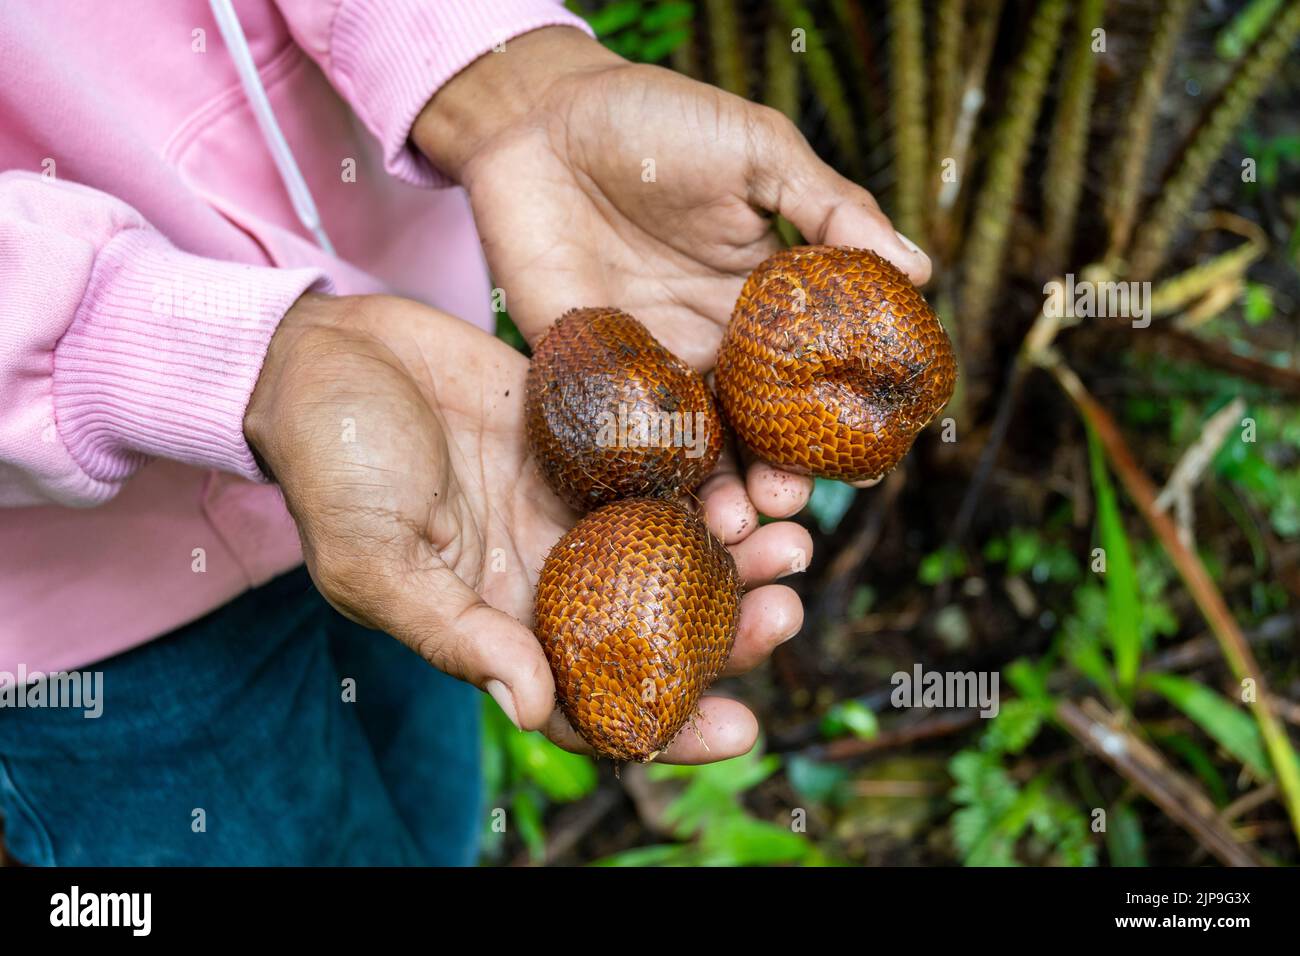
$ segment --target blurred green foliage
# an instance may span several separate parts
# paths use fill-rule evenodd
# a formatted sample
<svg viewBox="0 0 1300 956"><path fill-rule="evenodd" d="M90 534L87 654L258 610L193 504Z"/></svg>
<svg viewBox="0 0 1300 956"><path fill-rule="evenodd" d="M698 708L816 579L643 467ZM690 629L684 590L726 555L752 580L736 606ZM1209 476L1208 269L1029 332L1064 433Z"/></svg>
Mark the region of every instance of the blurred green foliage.
<svg viewBox="0 0 1300 956"><path fill-rule="evenodd" d="M597 785L596 766L590 758L561 750L540 734L521 732L514 726L490 697L484 695L482 752L488 807L507 809L505 819L519 831L519 835L534 860L542 859L545 847L544 812L549 804L575 801L590 794ZM498 828L499 815L489 813L484 830L484 855L489 859L497 859L503 851L505 833Z"/></svg>
<svg viewBox="0 0 1300 956"><path fill-rule="evenodd" d="M1096 435L1090 428L1088 434L1089 457L1097 512L1097 533L1105 563L1104 577L1107 601L1107 623L1117 682L1123 695L1130 702L1142 655L1142 625L1135 568L1116 498L1102 450Z"/></svg>
<svg viewBox="0 0 1300 956"><path fill-rule="evenodd" d="M1225 60L1237 60L1253 45L1268 24L1277 14L1282 4L1282 0L1250 0L1220 32L1216 40L1216 53Z"/></svg>
<svg viewBox="0 0 1300 956"><path fill-rule="evenodd" d="M1080 562L1062 536L1050 537L1038 528L1011 527L1005 536L996 536L989 539L984 547L984 557L988 562L1004 564L1006 574L1012 576L1026 576L1036 584L1057 583L1069 583L1078 580L1082 572Z"/></svg>
<svg viewBox="0 0 1300 956"><path fill-rule="evenodd" d="M570 0L568 8L584 17L602 43L620 55L635 62L659 63L691 38L694 4L680 0L658 0L652 3L641 0L615 0L593 11L586 9L584 4Z"/></svg>
<svg viewBox="0 0 1300 956"><path fill-rule="evenodd" d="M748 754L698 768L651 764L645 770L652 783L681 783L681 793L667 806L661 822L678 842L640 847L606 857L595 864L603 866L734 866L776 864L818 865L829 862L822 851L789 823L777 824L754 817L744 806L743 795L775 773L782 766L779 756L762 756L757 747Z"/></svg>
<svg viewBox="0 0 1300 956"><path fill-rule="evenodd" d="M834 532L851 505L857 492L851 485L819 478L814 480L814 489L807 508L823 533L828 534Z"/></svg>
<svg viewBox="0 0 1300 956"><path fill-rule="evenodd" d="M925 585L934 586L965 574L967 569L967 562L963 553L957 548L945 547L926 555L918 564L918 580Z"/></svg>
<svg viewBox="0 0 1300 956"><path fill-rule="evenodd" d="M503 310L495 313L496 317L495 336L510 345L518 351L526 355L530 354L528 346L523 336L507 311Z"/></svg>
<svg viewBox="0 0 1300 956"><path fill-rule="evenodd" d="M879 726L876 714L863 703L854 699L847 699L836 703L829 709L820 723L820 730L823 736L829 739L850 735L862 739L871 739L878 735Z"/></svg>
<svg viewBox="0 0 1300 956"><path fill-rule="evenodd" d="M972 866L1011 866L1026 863L1069 866L1093 866L1097 860L1096 847L1091 843L1087 816L1073 804L1051 793L1048 774L1040 774L1023 787L1015 783L1002 765L997 753L984 749L968 749L959 752L948 765L956 784L951 796L959 807L952 819L953 836L965 863Z"/></svg>
<svg viewBox="0 0 1300 956"><path fill-rule="evenodd" d="M1145 675L1142 685L1162 695L1200 727L1212 739L1259 777L1268 780L1272 774L1259 728L1248 712L1240 708L1221 695L1199 683L1173 674L1156 674Z"/></svg>
<svg viewBox="0 0 1300 956"><path fill-rule="evenodd" d="M1237 434L1226 441L1214 459L1214 470L1217 476L1240 486L1267 512L1272 529L1282 539L1300 538L1300 408L1262 405L1248 409L1247 417L1253 420L1255 427L1254 441L1245 441Z"/></svg>

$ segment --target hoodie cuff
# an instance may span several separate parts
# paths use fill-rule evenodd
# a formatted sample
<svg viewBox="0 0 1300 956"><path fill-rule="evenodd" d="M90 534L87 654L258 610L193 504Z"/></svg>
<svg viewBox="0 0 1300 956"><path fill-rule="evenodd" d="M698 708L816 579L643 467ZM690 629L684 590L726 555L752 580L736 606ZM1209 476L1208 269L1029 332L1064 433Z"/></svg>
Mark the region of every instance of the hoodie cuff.
<svg viewBox="0 0 1300 956"><path fill-rule="evenodd" d="M71 456L92 480L108 484L123 482L151 457L166 458L265 482L244 436L242 420L273 334L285 312L307 290L331 291L328 278L317 269L276 269L208 259L181 252L152 230L132 229L118 234L100 251L82 305L55 350L53 384L55 425Z"/></svg>
<svg viewBox="0 0 1300 956"><path fill-rule="evenodd" d="M422 109L441 87L472 62L513 38L546 26L571 26L593 35L585 20L565 10L556 0L352 0L343 0L335 16L330 47L333 81L369 129L381 140L387 172L404 181L419 186L447 186L453 184L410 143L411 127Z"/></svg>

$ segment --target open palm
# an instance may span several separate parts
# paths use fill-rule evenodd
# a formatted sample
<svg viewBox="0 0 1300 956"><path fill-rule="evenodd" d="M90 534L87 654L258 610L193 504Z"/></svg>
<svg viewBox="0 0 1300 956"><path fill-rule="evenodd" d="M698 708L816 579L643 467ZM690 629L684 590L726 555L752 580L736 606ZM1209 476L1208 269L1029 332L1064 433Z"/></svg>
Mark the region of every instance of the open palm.
<svg viewBox="0 0 1300 956"><path fill-rule="evenodd" d="M573 307L613 305L635 314L672 351L704 372L712 367L721 335L746 274L779 247L768 214L782 213L811 241L873 248L895 261L919 283L928 278L929 261L897 235L868 192L841 177L819 160L793 125L780 114L666 70L617 61L602 69L587 70L556 81L526 119L500 132L465 161L459 176L469 193L491 271L505 290L511 313L527 338L534 339L562 312Z"/></svg>
<svg viewBox="0 0 1300 956"><path fill-rule="evenodd" d="M543 651L528 627L538 573L549 549L577 517L546 489L528 456L521 417L527 361L508 347L465 323L409 300L375 296L341 299L308 296L291 311L268 356L269 385L256 391L247 422L251 438L280 483L301 532L308 567L325 597L348 617L396 636L434 665L490 691L520 726L543 729L563 746L578 748L582 743L554 709L554 686ZM719 759L746 751L757 735L754 717L738 702L713 697L702 704L696 734L685 734L665 756L678 762ZM750 668L798 627L797 598L773 584L747 593L732 671ZM764 528L734 545L733 552L751 588L780 572L765 556L772 551L772 531Z"/></svg>

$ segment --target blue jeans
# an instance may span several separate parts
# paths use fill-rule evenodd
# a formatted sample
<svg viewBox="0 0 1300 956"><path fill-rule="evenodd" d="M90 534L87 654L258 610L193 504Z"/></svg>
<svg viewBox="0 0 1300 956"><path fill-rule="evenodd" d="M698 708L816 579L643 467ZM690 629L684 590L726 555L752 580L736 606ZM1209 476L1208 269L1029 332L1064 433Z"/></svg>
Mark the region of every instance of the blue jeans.
<svg viewBox="0 0 1300 956"><path fill-rule="evenodd" d="M9 850L18 861L37 865L472 865L483 820L478 691L434 670L391 638L350 623L328 607L300 568L151 643L85 669L102 672L102 715L94 720L73 709L0 707L0 802Z"/></svg>

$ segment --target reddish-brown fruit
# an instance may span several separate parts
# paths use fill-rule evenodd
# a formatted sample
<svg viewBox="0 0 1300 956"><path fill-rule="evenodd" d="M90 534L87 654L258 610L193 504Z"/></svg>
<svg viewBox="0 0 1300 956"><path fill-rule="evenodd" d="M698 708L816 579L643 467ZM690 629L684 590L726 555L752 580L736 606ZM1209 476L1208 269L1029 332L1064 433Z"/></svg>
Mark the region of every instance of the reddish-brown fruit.
<svg viewBox="0 0 1300 956"><path fill-rule="evenodd" d="M670 497L695 489L714 468L721 450L723 431L718 409L701 376L665 349L638 320L616 308L574 309L560 317L535 348L527 379L526 426L530 447L549 486L573 508L584 511L614 500L638 496Z"/></svg>
<svg viewBox="0 0 1300 956"><path fill-rule="evenodd" d="M784 250L768 258L747 278L722 341L716 372L717 391L731 426L756 455L787 470L846 481L876 478L891 470L908 451L917 433L936 416L953 394L957 371L953 348L937 316L901 271L870 250L808 245Z"/></svg>
<svg viewBox="0 0 1300 956"><path fill-rule="evenodd" d="M698 518L676 503L659 499L635 499L612 503L584 517L551 549L539 578L535 609L535 631L550 661L560 706L571 725L596 751L619 760L647 761L665 749L695 712L701 694L719 676L732 650L739 620L740 586L734 559Z"/></svg>

